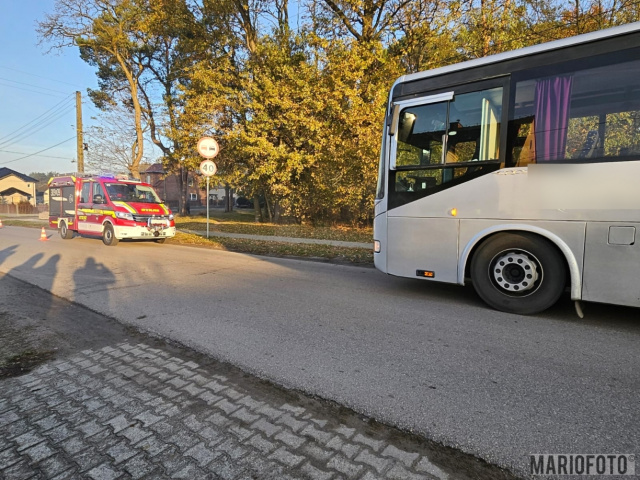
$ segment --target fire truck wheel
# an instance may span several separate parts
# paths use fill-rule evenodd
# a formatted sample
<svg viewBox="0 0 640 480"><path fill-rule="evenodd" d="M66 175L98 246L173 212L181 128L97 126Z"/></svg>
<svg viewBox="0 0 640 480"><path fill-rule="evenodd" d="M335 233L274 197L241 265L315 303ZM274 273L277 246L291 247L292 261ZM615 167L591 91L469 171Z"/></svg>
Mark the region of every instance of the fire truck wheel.
<svg viewBox="0 0 640 480"><path fill-rule="evenodd" d="M116 238L112 224L106 223L104 227L102 239L104 244L108 246L114 246L118 244L119 240Z"/></svg>
<svg viewBox="0 0 640 480"><path fill-rule="evenodd" d="M64 221L60 223L59 233L60 233L61 238L65 239L69 239L73 238L73 231L69 230L67 227L66 221L65 223Z"/></svg>
<svg viewBox="0 0 640 480"><path fill-rule="evenodd" d="M161 244L165 243L166 238L159 238L154 240L156 243Z"/></svg>

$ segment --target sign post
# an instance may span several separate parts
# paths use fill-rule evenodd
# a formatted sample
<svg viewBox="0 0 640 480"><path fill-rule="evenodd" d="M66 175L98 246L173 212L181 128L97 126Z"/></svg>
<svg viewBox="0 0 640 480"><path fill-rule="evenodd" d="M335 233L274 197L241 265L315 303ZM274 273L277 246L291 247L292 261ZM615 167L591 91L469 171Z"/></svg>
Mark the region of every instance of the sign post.
<svg viewBox="0 0 640 480"><path fill-rule="evenodd" d="M200 171L206 178L206 206L207 219L206 238L209 239L209 207L210 177L216 174L217 170L217 166L211 159L217 155L219 151L219 146L215 139L208 137L203 137L198 141L197 148L200 155L205 158L200 165Z"/></svg>

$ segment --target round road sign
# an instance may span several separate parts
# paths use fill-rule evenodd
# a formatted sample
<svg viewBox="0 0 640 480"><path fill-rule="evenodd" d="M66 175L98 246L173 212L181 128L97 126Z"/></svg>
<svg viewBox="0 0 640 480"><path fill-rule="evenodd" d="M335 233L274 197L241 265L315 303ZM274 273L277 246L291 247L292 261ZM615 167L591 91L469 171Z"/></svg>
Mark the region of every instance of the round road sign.
<svg viewBox="0 0 640 480"><path fill-rule="evenodd" d="M211 160L206 160L202 161L200 165L200 170L201 172L204 176L209 177L215 175L217 171L217 167L215 163Z"/></svg>
<svg viewBox="0 0 640 480"><path fill-rule="evenodd" d="M200 155L206 158L213 158L217 155L219 151L219 147L217 141L210 137L202 137L198 142L197 149Z"/></svg>

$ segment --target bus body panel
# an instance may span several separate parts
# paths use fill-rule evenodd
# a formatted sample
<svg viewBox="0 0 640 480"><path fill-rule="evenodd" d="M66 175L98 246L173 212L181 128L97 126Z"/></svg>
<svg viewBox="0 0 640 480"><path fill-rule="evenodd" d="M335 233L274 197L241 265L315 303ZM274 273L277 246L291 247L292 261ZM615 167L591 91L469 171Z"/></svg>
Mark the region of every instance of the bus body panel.
<svg viewBox="0 0 640 480"><path fill-rule="evenodd" d="M426 278L448 283L457 283L457 268L458 248L457 241L459 224L458 220L450 218L436 218L388 217L388 226L387 273L398 276ZM433 272L432 277L425 273L419 274L418 271L425 272ZM452 241L441 241L441 239L452 239Z"/></svg>
<svg viewBox="0 0 640 480"><path fill-rule="evenodd" d="M640 273L638 267L640 263L640 223L587 222L587 227L585 245L585 258L582 299L589 301L622 305L640 307L640 284L638 280Z"/></svg>
<svg viewBox="0 0 640 480"><path fill-rule="evenodd" d="M373 222L374 240L380 241L381 249L379 252L374 252L374 267L384 273L388 273L387 268L387 214L382 214L375 217Z"/></svg>

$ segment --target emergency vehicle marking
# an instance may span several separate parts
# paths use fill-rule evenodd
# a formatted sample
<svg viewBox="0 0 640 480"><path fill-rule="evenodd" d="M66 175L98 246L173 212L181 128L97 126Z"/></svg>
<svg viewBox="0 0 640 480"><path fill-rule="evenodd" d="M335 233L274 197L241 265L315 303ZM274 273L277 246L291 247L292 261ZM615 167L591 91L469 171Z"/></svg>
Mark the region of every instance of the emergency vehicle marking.
<svg viewBox="0 0 640 480"><path fill-rule="evenodd" d="M125 202L119 201L112 201L113 205L121 207L126 209L129 213L136 214L137 212L136 210Z"/></svg>
<svg viewBox="0 0 640 480"><path fill-rule="evenodd" d="M113 210L109 210L89 209L79 209L79 211L84 213L91 214L104 215L108 216L115 217L115 213Z"/></svg>

